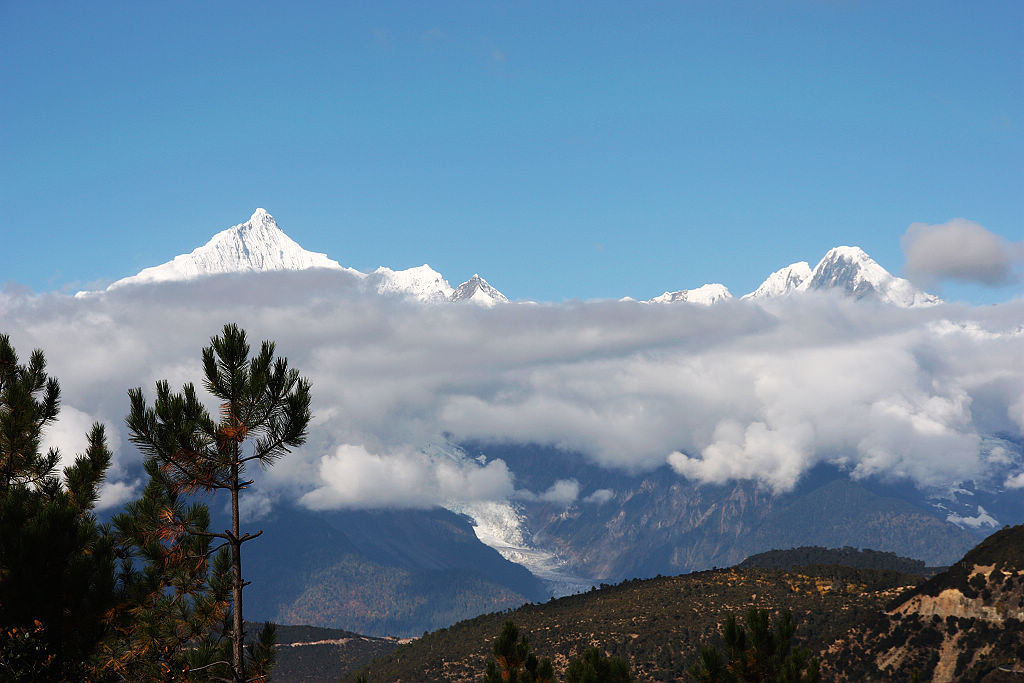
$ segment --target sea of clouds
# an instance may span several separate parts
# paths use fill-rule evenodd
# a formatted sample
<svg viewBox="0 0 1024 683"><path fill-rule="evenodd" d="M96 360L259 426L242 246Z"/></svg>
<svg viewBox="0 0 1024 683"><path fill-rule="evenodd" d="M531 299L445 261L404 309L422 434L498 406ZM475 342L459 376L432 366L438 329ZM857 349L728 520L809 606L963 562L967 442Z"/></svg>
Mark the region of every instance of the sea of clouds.
<svg viewBox="0 0 1024 683"><path fill-rule="evenodd" d="M219 276L195 281L123 288L82 297L12 291L0 294L0 326L25 359L32 348L42 348L64 392L61 420L46 436L68 459L85 447L85 431L94 419L105 423L117 453L101 505L116 506L140 491L140 457L123 429L128 389L141 385L151 400L157 379L201 385L200 349L229 321L246 328L253 346L266 339L313 383L313 421L307 443L258 476L253 515L284 497L314 508L449 505L545 496L560 500L579 494L579 486L559 481L548 491L520 491L513 472L501 460L470 459L448 445L466 441L536 443L582 453L602 467L642 473L669 464L674 475L710 483L753 478L776 492L789 491L808 470L823 462L840 465L856 477L875 476L908 480L925 489L974 480L1009 488L1024 488L1024 468L1018 446L1024 434L1024 299L982 308L951 304L907 310L817 293L759 303L734 300L710 306L612 301L501 305L491 309L455 304L424 305L364 292L342 271L306 271Z"/></svg>

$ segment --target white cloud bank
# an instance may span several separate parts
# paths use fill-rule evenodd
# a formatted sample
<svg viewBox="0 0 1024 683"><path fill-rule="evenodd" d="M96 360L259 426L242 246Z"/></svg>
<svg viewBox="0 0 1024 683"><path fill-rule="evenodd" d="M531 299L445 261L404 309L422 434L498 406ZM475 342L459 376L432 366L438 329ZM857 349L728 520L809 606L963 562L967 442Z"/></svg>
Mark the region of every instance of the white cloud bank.
<svg viewBox="0 0 1024 683"><path fill-rule="evenodd" d="M960 480L1015 476L1021 466L987 457L982 438L998 434L1020 441L1024 426L1024 300L976 309L951 305L906 310L815 295L758 304L736 300L712 306L644 306L631 301L478 307L416 305L354 292L344 278L329 272L255 274L120 290L80 300L58 295L0 294L0 328L24 354L35 346L46 350L51 372L61 380L66 405L110 425L123 425L129 387L142 386L151 401L155 379L167 378L173 387L201 379L200 349L230 320L246 328L254 345L266 338L313 382L313 422L308 443L259 476L259 487L272 499L299 499L311 507L427 506L507 499L515 493L515 475L500 461L479 462L438 447L447 440L534 442L580 451L602 466L642 472L669 463L679 475L714 483L733 478L755 479L779 492L791 488L803 473L823 461L844 466L855 476L905 477L921 486L946 486ZM112 494L123 495L139 456L126 444L116 455ZM580 498L579 484L550 482L551 489L536 495L567 502Z"/></svg>
<svg viewBox="0 0 1024 683"><path fill-rule="evenodd" d="M932 225L921 223L913 223L901 238L901 245L906 256L905 270L909 278L929 288L946 279L977 283L993 287L1016 283L1020 278L1019 269L1024 263L1024 242L1012 243L975 222L957 218L941 224Z"/></svg>

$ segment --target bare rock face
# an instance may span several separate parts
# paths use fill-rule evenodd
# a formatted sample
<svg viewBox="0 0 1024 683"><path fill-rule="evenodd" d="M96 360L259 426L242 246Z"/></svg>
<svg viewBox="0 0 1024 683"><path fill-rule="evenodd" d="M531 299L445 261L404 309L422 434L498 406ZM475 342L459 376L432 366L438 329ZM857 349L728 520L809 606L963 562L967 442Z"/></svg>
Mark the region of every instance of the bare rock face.
<svg viewBox="0 0 1024 683"><path fill-rule="evenodd" d="M916 671L926 680L942 683L965 680L1024 680L1024 525L1006 528L994 534L968 553L961 561L894 601L889 610L845 635L824 654L823 668L826 678L843 681L907 680Z"/></svg>

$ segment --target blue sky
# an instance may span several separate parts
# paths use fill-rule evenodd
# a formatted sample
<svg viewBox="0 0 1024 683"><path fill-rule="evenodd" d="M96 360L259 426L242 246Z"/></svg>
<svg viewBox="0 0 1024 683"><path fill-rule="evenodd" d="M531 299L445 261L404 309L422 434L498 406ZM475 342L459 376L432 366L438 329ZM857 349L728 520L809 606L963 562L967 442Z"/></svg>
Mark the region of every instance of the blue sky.
<svg viewBox="0 0 1024 683"><path fill-rule="evenodd" d="M76 289L117 279L190 250L262 206L303 246L361 270L431 264L455 284L478 272L511 297L546 300L653 295L717 280L739 295L753 289L773 270L797 260L817 261L832 245L857 244L897 275L904 269L900 238L911 224L966 218L1015 243L1024 239L1024 8L1020 2L838 2L462 3L0 3L0 279L40 291ZM1020 281L997 288L945 284L939 294L982 304L1024 295Z"/></svg>

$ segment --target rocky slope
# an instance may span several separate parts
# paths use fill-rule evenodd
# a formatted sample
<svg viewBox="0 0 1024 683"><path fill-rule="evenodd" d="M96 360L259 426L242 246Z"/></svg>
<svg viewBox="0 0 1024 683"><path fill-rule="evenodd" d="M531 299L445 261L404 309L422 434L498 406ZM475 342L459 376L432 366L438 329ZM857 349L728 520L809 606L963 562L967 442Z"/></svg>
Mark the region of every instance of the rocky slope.
<svg viewBox="0 0 1024 683"><path fill-rule="evenodd" d="M701 647L717 642L721 624L729 614L741 616L750 608L791 611L798 622L798 640L816 652L848 627L877 610L896 593L919 578L892 572L814 566L796 571L723 569L680 576L630 581L542 604L526 605L514 611L484 615L429 634L395 650L363 670L371 682L420 681L478 681L486 665L491 642L507 619L515 622L524 632L538 657L552 657L557 673L562 673L569 657L595 644L612 655L629 659L637 681L687 681L686 671L695 662ZM353 674L341 680L355 680Z"/></svg>
<svg viewBox="0 0 1024 683"><path fill-rule="evenodd" d="M853 480L840 470L820 466L790 493L776 495L752 482L735 482L723 485L703 485L680 478L666 467L643 475L631 475L595 467L580 455L538 447L489 445L486 453L505 462L517 475L517 485L533 490L544 490L556 480L577 482L580 498L573 503L521 499L507 512L503 525L470 511L485 528L476 531L507 557L525 563L554 586L550 566L559 563L561 574L610 582L636 577L671 574L734 565L750 555L772 549L808 546L871 548L921 560L931 566L947 566L978 542L980 535L948 521L942 511L909 498L914 492ZM539 567L532 566L540 551L547 552ZM467 453L476 453L474 445L468 445Z"/></svg>
<svg viewBox="0 0 1024 683"><path fill-rule="evenodd" d="M514 607L531 600L542 600L549 596L541 582L522 567L507 561L492 549L480 543L466 519L440 508L408 514L392 511L343 511L319 513L281 504L269 517L250 523L251 528L265 533L246 550L246 617L254 620L344 629L374 636L413 636L486 612Z"/></svg>
<svg viewBox="0 0 1024 683"><path fill-rule="evenodd" d="M364 672L371 681L478 681L489 653L489 644L509 618L525 632L536 655L553 657L557 671L569 657L592 645L629 660L637 681L685 681L701 647L719 641L720 626L728 615L741 616L750 608L792 612L797 624L796 640L821 658L823 681L909 681L916 673L920 680L1010 682L1024 679L1024 525L1004 528L981 543L948 570L929 579L888 570L816 564L783 570L730 568L673 577L631 581L503 613L485 615L424 636L372 663ZM892 562L894 558L868 553L857 560Z"/></svg>
<svg viewBox="0 0 1024 683"><path fill-rule="evenodd" d="M828 649L824 657L824 670L832 679L840 681L873 681L906 680L916 671L925 679L936 683L985 680L1024 680L1024 524L998 531L968 553L952 567L898 598L887 609L852 630Z"/></svg>

